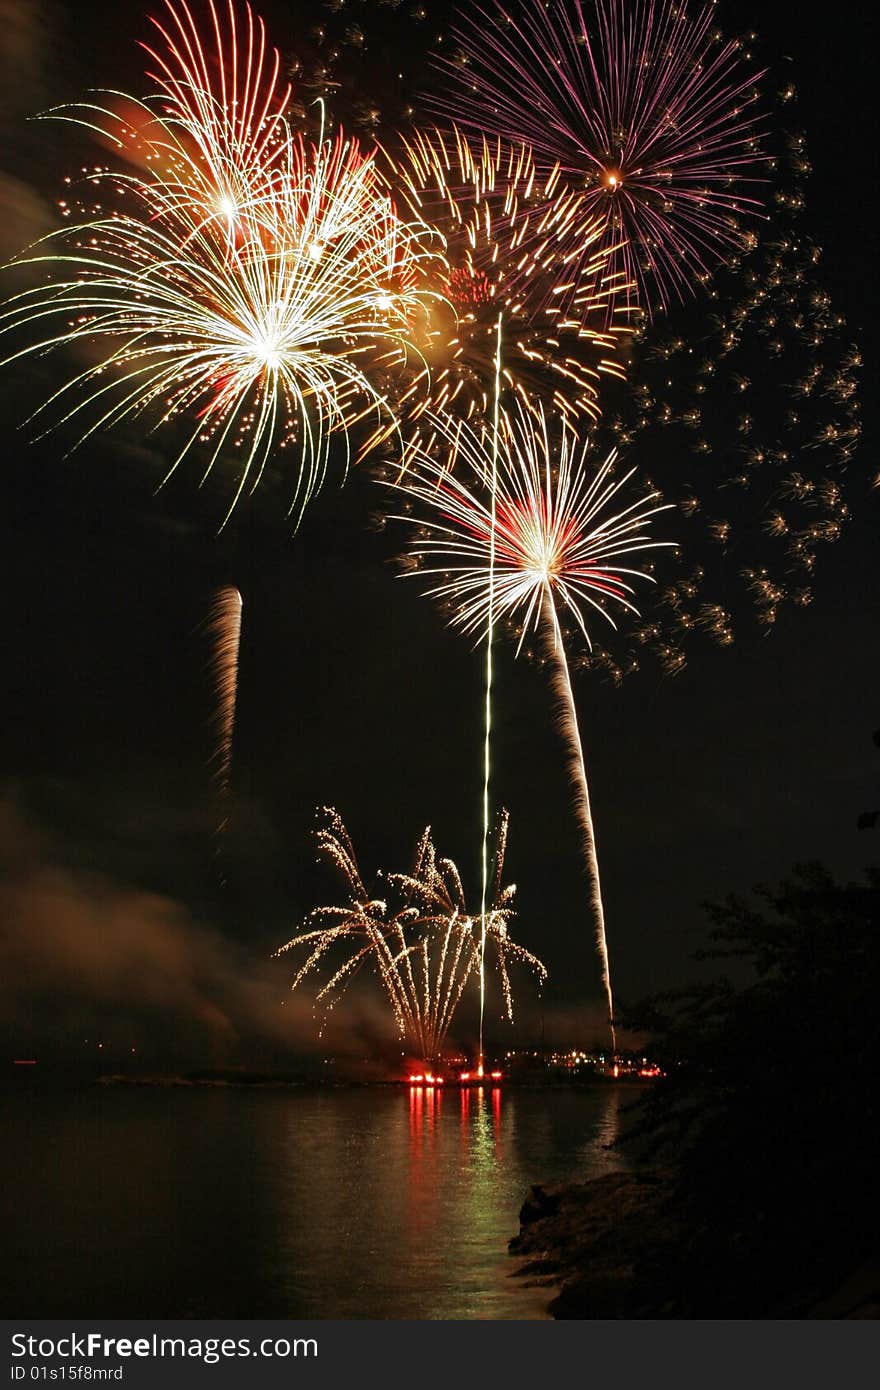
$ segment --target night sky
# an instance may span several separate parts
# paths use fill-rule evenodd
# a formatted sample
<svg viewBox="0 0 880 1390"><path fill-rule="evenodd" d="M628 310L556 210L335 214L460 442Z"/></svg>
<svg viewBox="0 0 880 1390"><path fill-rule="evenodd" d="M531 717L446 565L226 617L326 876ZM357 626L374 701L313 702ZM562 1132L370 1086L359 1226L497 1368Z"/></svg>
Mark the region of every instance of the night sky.
<svg viewBox="0 0 880 1390"><path fill-rule="evenodd" d="M113 1039L198 1053L219 1032L231 1057L282 993L261 962L317 901L332 901L333 877L315 869L310 833L316 805L337 806L350 829L364 871L406 867L424 824L461 868L473 902L478 896L482 660L394 566L404 535L378 521L384 497L365 469L313 501L295 539L284 516L285 483L279 470L219 537L215 532L230 481L220 473L199 493L195 465L154 496L163 468L163 438L124 428L65 458L65 435L32 445L16 427L61 366L49 362L3 373L2 557L5 631L0 736L0 964L9 987L0 1025L11 1046L79 1048L96 1016ZM705 943L704 900L782 877L795 861L819 858L845 878L877 858L876 832L856 832L857 813L880 805L880 753L870 739L880 720L876 525L874 380L877 340L873 204L878 168L871 132L877 16L849 0L830 10L793 14L789 4L718 6L727 31L756 26L773 84L794 80L813 165L804 225L824 249L821 277L862 346L865 438L851 469L853 521L840 543L821 554L811 608L787 612L771 633L744 627L729 650L695 644L684 673L671 678L649 668L616 687L593 673L579 674L576 689L591 783L616 994L625 1000L694 976L691 953ZM498 649L494 796L512 812L507 877L520 884L516 936L550 966L546 1016L559 1038L597 1032L599 983L562 753L552 722L545 674L504 646ZM11 254L35 232L78 148L70 133L24 123L24 116L100 83L138 87L137 7L4 4L3 194L2 254ZM232 820L218 863L209 772L211 702L203 623L214 585L235 582L245 598ZM274 42L287 53L321 9L318 5L261 4ZM401 67L422 69L425 29L399 24ZM496 1039L535 1037L533 986L522 980L523 1022L514 1035L493 1024ZM259 979L243 1007L231 980Z"/></svg>

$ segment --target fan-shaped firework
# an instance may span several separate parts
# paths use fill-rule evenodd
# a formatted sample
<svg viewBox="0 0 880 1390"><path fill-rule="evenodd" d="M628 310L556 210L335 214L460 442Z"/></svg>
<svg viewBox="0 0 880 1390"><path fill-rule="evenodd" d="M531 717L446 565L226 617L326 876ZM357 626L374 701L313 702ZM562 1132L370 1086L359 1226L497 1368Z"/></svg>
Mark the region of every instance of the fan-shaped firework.
<svg viewBox="0 0 880 1390"><path fill-rule="evenodd" d="M477 4L452 28L458 54L437 60L445 76L453 81L452 93L431 103L468 128L494 131L532 146L542 172L556 166L576 190L585 190L584 216L603 219L605 245L619 247L614 257L625 270L625 282L638 286L634 302L648 313L686 295L715 262L738 245L740 214L756 211L754 164L760 148L755 124L756 78L739 66L741 44L722 40L715 29L715 8L709 3L689 14L682 0L561 0L551 5L532 0L517 5L488 0L487 8Z"/></svg>
<svg viewBox="0 0 880 1390"><path fill-rule="evenodd" d="M407 1036L426 1062L439 1058L448 1031L469 980L480 967L481 920L468 915L460 876L453 862L438 858L428 828L420 838L411 874L392 873L384 876L397 902L371 898L363 882L351 841L338 813L327 808L325 825L317 833L320 854L340 870L350 897L345 905L316 908L306 921L307 930L293 937L276 954L303 947L309 952L292 983L293 990L341 948L346 958L331 970L315 999L330 1010L362 967L371 965L378 974L402 1036ZM541 961L511 940L508 931L515 887L501 887L508 821L504 814L499 825L493 897L487 920L487 937L496 955L507 1015L512 1018L513 1003L508 964L513 961L528 965L542 981L547 976Z"/></svg>
<svg viewBox="0 0 880 1390"><path fill-rule="evenodd" d="M608 439L650 458L652 479L682 514L677 526L682 546L635 631L629 653L596 648L584 661L618 679L650 656L672 673L686 665L688 647L701 634L726 647L757 621L767 629L789 608L810 604L822 552L844 533L859 486L867 494L868 472L851 467L861 433L858 391L861 354L822 281L819 249L803 231L804 179L809 170L802 137L794 134L781 168L773 224L719 278L712 290L712 313L682 323L678 332L649 330L634 349L630 380L606 415Z"/></svg>
<svg viewBox="0 0 880 1390"><path fill-rule="evenodd" d="M498 429L476 431L466 424L453 428L435 416L434 426L451 434L458 468L452 475L425 450L415 457L402 481L389 484L412 504L406 520L415 528L410 550L420 566L417 572L433 580L427 592L451 607L453 623L466 633L487 636L493 621L508 620L518 624L520 647L529 631L541 629L554 668L561 729L566 739L584 855L591 884L591 904L609 1014L613 1018L613 1002L601 890L587 778L560 618L567 615L591 645L590 620L596 614L615 626L611 608L617 606L635 615L632 580L651 577L631 567L632 557L670 543L651 541L646 525L659 508L653 492L623 506L620 495L635 470L614 478L614 453L598 468L591 467L587 449L562 420L555 440L543 411L519 406L512 413L502 412Z"/></svg>
<svg viewBox="0 0 880 1390"><path fill-rule="evenodd" d="M39 268L42 282L9 300L0 327L25 331L29 340L6 361L70 344L98 355L37 410L35 418L57 424L91 413L86 433L147 412L156 425L182 415L195 419L168 473L197 445L204 446L206 475L227 446L240 454L239 479L229 511L247 487L255 487L273 448L294 448L297 454L290 512L297 515L324 478L331 432L347 432L366 413L385 421L372 437L379 440L395 426L372 375L382 361L402 354L414 316L426 300L416 283L414 264L424 253L419 230L401 223L370 156L342 135L314 143L289 135L267 169L258 162L263 148L242 134L248 157L234 169L243 189L233 218L218 217L209 160L202 183L189 176L199 161L185 152L194 139L216 148L217 130L198 131L194 123L202 105L213 112L214 96L182 89L192 109L155 120L146 136L130 131L132 143L150 149L146 173L94 168L84 180L95 205L77 208L73 223L40 242L22 261ZM261 90L260 79L247 67L246 92ZM234 166L237 147L225 151Z"/></svg>
<svg viewBox="0 0 880 1390"><path fill-rule="evenodd" d="M331 1008L360 967L369 961L375 965L389 998L400 1030L404 1032L407 1021L396 963L397 952L407 950L403 923L417 914L405 903L393 914L385 900L371 898L364 884L349 835L338 813L331 808L324 808L325 824L316 833L319 854L341 872L349 898L343 905L319 907L312 911L306 921L307 930L296 935L278 950L277 956L304 945L309 953L294 977L291 988L296 989L308 975L318 970L329 953L342 944L347 958L339 965L333 965L328 978L317 993L317 1000Z"/></svg>
<svg viewBox="0 0 880 1390"><path fill-rule="evenodd" d="M548 973L540 960L510 939L508 924L514 914L515 885L503 885L509 818L507 812L502 810L496 826L492 876L484 912L476 917L469 915L459 870L450 859L438 859L428 830L420 843L416 870L412 875L387 874L388 881L421 910L423 935L420 949L424 957L420 990L413 994L414 1012L418 993L424 998L423 1027L436 1036L437 1044L423 1055L430 1058L438 1053L457 1003L470 976L481 969L483 924L485 918L486 947L494 954L501 982L506 1016L512 1021L514 1004L509 972L510 961L527 965L543 981ZM430 970L429 945L437 948L433 984Z"/></svg>
<svg viewBox="0 0 880 1390"><path fill-rule="evenodd" d="M466 418L488 411L493 382L497 322L501 315L502 386L521 393L549 390L558 409L570 418L598 416L601 374L622 375L622 368L615 358L616 331L604 323L612 282L607 273L608 249L600 247L601 226L586 219L582 198L566 189L555 169L539 178L530 150L499 141L469 139L453 128L450 132L420 132L401 140L401 153L389 161L392 179L413 216L438 229L445 245L446 268L428 320L423 348L425 365L404 400L413 417L429 407L436 413L453 412ZM580 230L577 264L573 266L568 246L576 226Z"/></svg>

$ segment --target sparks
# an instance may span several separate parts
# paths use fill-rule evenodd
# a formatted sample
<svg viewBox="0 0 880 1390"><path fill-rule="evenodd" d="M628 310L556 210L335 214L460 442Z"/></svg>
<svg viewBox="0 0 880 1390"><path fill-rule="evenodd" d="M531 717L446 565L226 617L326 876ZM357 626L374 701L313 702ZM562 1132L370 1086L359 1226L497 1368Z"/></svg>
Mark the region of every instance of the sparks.
<svg viewBox="0 0 880 1390"><path fill-rule="evenodd" d="M452 86L451 94L431 103L471 130L491 129L533 148L540 172L556 167L571 186L584 192L584 216L603 221L602 245L613 250L612 264L636 290L629 303L650 313L690 294L715 263L740 245L740 219L761 209L754 191L761 163L757 78L741 67L741 44L718 38L714 5L705 3L690 14L681 0L595 0L595 10L578 0L526 0L515 18L500 0L485 0L452 27L458 53L436 60Z"/></svg>
<svg viewBox="0 0 880 1390"><path fill-rule="evenodd" d="M327 807L317 837L320 855L339 870L348 891L347 904L315 908L305 924L306 928L281 947L276 956L303 947L308 952L291 985L294 990L340 947L346 954L340 965L331 964L329 975L316 994L316 1001L331 1010L360 969L371 966L378 975L401 1036L408 1038L429 1067L440 1057L447 1034L469 980L479 971L482 919L468 914L461 878L453 862L438 856L428 827L420 838L411 872L383 875L395 902L371 896L363 882L351 840L338 813ZM516 886L501 886L507 834L506 812L499 821L491 899L486 914L486 935L495 955L507 1017L514 1016L509 966L513 961L528 966L542 982L546 977L545 967L535 956L511 940L508 928Z"/></svg>
<svg viewBox="0 0 880 1390"><path fill-rule="evenodd" d="M445 270L440 272L440 293L428 312L423 347L424 361L401 405L412 418L427 410L470 418L491 412L498 314L503 318L503 388L522 394L550 386L557 407L572 419L599 416L602 374L624 375L615 351L622 327L606 321L614 280L608 269L609 248L601 246L602 225L587 216L583 198L565 187L556 168L539 177L530 150L498 139L470 138L454 127L448 131L422 131L401 142L401 153L387 159L390 179L411 216L435 228L444 246ZM578 228L578 265L573 268L568 243Z"/></svg>
<svg viewBox="0 0 880 1390"><path fill-rule="evenodd" d="M165 162L169 169L168 190L207 218L218 212L233 232L243 213L272 198L284 173L284 153L287 135L285 120L291 97L290 85L280 83L280 54L269 47L264 23L246 2L240 15L232 0L208 0L210 38L206 44L186 0L164 0L165 18L150 17L158 42L142 45L155 69L147 74L156 84L161 121L148 120L146 134L151 162Z"/></svg>
<svg viewBox="0 0 880 1390"><path fill-rule="evenodd" d="M5 363L65 346L86 348L91 363L42 404L32 418L47 429L88 416L81 442L96 430L146 414L154 427L178 418L190 421L167 476L197 447L207 475L226 452L237 458L238 480L223 524L244 492L255 488L272 453L287 448L295 454L289 513L296 520L326 475L330 434L342 434L347 458L349 433L361 418L375 418L371 444L385 440L397 426L375 377L388 363L409 354L411 324L427 303L415 270L425 252L420 229L401 221L371 155L341 133L312 142L289 132L282 121L286 95L276 93L277 55L265 75L265 42L254 43L214 90L202 50L196 50L186 9L166 35L171 55L160 64L160 96L137 107L149 116L138 130L95 102L87 120L121 148L121 168L95 167L83 180L84 199L74 217L15 263L35 266L41 283L7 300L0 332L25 331L29 338ZM228 57L218 28L220 68Z"/></svg>
<svg viewBox="0 0 880 1390"><path fill-rule="evenodd" d="M625 675L656 660L665 672L676 673L705 639L728 650L756 621L767 634L786 613L810 605L821 579L824 552L844 535L858 507L862 470L856 465L861 437L862 351L821 273L821 251L804 228L810 166L803 135L790 135L774 181L773 232L753 239L736 263L719 272L708 292L714 312L684 334L648 327L633 356L628 387L606 410L607 445L633 446L657 468L657 485L680 512L682 549L631 635L629 650L596 651L584 660L619 684Z"/></svg>

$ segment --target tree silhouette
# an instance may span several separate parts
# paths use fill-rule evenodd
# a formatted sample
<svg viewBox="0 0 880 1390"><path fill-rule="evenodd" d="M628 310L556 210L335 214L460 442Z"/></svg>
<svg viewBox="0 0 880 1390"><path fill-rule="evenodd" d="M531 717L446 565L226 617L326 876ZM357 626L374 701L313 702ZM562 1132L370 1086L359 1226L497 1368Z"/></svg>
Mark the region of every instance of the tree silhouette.
<svg viewBox="0 0 880 1390"><path fill-rule="evenodd" d="M734 895L708 907L713 923L712 944L702 957L725 963L726 973L710 983L656 995L629 1009L621 1022L652 1037L651 1047L666 1075L640 1106L629 1139L675 1159L676 1182L673 1206L683 1234L672 1269L667 1261L663 1274L667 1287L683 1289L680 1315L760 1316L772 1308L796 1312L812 1304L878 1248L877 1162L880 1151L876 1082L880 1057L880 948L880 871L869 871L866 882L841 885L819 864L800 865L777 889L759 888L753 900Z"/></svg>

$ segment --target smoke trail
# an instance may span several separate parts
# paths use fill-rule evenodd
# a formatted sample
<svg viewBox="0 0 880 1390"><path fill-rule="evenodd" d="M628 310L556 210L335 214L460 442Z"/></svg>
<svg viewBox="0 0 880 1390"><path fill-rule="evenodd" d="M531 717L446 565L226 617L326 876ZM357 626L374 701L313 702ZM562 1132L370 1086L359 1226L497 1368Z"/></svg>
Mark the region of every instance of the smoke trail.
<svg viewBox="0 0 880 1390"><path fill-rule="evenodd" d="M591 900L595 923L596 942L601 962L603 984L607 1001L612 1054L616 1056L616 1037L613 1019L613 1001L601 886L587 776L575 704L563 639L551 588L547 584L542 605L545 645L554 667L553 692L556 699L558 726L568 746L568 771L573 786L575 811L582 838L582 846L591 888Z"/></svg>
<svg viewBox="0 0 880 1390"><path fill-rule="evenodd" d="M233 586L224 586L215 594L208 620L207 629L211 647L210 667L216 701L211 723L216 736L215 747L211 757L215 783L221 800L225 803L228 795L238 688L238 673L243 601L239 590ZM225 815L218 829L222 830L226 823Z"/></svg>

